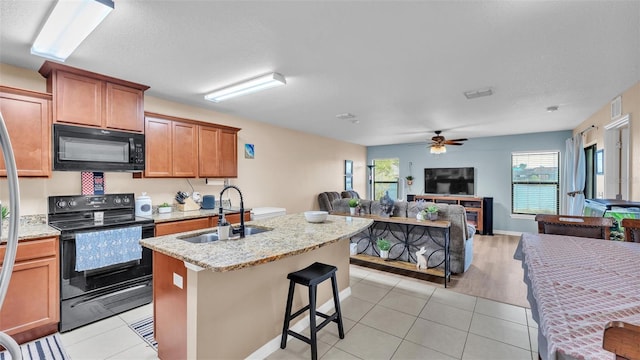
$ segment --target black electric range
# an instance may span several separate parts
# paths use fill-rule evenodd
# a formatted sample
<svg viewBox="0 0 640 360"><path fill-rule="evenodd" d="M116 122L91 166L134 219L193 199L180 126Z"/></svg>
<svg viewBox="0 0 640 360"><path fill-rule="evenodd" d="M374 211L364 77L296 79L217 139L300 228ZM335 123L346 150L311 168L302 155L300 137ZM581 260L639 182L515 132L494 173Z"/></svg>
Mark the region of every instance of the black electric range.
<svg viewBox="0 0 640 360"><path fill-rule="evenodd" d="M64 332L152 302L152 257L151 250L139 246L139 239L154 237L154 220L135 216L135 198L133 192L124 194L52 196L48 200L48 224L61 231L60 246L61 312L60 332Z"/></svg>

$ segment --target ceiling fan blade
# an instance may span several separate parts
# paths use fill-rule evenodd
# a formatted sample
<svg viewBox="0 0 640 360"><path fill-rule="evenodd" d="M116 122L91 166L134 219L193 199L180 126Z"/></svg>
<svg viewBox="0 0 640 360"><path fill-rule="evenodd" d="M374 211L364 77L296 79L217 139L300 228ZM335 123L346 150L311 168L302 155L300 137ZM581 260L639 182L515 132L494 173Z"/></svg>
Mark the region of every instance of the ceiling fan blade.
<svg viewBox="0 0 640 360"><path fill-rule="evenodd" d="M467 141L469 140L465 138L462 138L458 139L451 139L446 141L458 142Z"/></svg>
<svg viewBox="0 0 640 360"><path fill-rule="evenodd" d="M464 143L450 142L448 141L443 144L448 145L454 145L458 146L460 145L464 145Z"/></svg>

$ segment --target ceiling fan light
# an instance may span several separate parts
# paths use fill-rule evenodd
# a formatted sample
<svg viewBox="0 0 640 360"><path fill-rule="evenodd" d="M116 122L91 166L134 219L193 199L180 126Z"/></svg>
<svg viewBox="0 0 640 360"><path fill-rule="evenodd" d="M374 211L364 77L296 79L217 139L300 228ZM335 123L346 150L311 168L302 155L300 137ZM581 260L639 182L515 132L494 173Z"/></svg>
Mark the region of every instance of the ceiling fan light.
<svg viewBox="0 0 640 360"><path fill-rule="evenodd" d="M439 154L446 153L446 147L443 145L433 145L435 146L431 146L430 151L431 154Z"/></svg>

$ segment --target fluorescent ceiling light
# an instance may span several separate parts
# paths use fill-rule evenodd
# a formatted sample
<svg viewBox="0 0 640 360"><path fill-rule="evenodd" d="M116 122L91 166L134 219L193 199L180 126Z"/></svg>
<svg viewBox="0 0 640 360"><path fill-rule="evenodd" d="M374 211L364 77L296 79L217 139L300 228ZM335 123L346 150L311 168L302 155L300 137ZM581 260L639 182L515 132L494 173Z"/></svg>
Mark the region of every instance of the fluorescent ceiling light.
<svg viewBox="0 0 640 360"><path fill-rule="evenodd" d="M207 94L204 98L209 101L216 102L220 102L231 98L248 94L267 89L278 86L285 85L286 83L284 76L278 73L272 73L261 76L226 87Z"/></svg>
<svg viewBox="0 0 640 360"><path fill-rule="evenodd" d="M31 49L31 53L35 55L55 60L64 62L80 44L104 19L114 8L114 3L110 0L59 0L56 4L54 8L35 41Z"/></svg>

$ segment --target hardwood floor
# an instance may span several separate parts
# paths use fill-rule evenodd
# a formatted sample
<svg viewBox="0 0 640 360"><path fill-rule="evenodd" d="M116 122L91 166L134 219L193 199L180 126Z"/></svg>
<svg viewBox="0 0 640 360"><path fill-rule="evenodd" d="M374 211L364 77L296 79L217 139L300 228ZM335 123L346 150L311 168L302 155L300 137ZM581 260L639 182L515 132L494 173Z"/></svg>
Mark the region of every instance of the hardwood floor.
<svg viewBox="0 0 640 360"><path fill-rule="evenodd" d="M452 275L451 282L447 285L447 289L457 292L528 308L530 307L527 298L527 288L523 281L523 270L519 261L512 258L518 243L520 236L500 235L488 236L475 234L474 239L474 257L470 268L463 274ZM415 265L405 263L377 261L372 263L353 257L351 263L374 268L430 281L435 286L444 287L442 278L435 277L420 271L415 270Z"/></svg>

